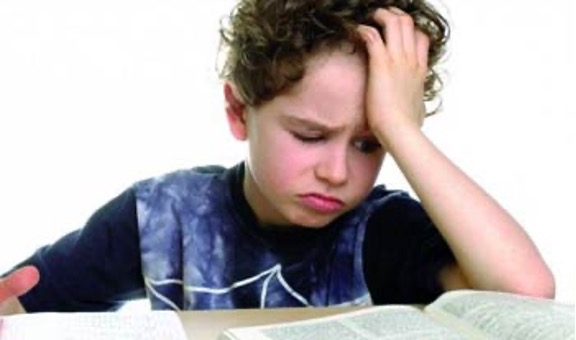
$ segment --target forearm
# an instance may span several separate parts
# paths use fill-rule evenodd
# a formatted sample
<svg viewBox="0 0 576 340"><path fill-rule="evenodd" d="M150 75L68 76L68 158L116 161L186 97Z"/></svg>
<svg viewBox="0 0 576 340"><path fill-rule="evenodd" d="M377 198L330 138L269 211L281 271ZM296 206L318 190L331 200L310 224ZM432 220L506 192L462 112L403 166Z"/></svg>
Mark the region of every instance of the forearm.
<svg viewBox="0 0 576 340"><path fill-rule="evenodd" d="M455 255L460 269L466 280L473 288L516 292L523 294L545 296L549 297L554 295L554 281L550 271L531 240L521 227L505 210L434 146L430 141L417 127L407 126L402 130L395 126L394 130L378 133L378 137L384 144L420 199L424 207L448 243Z"/></svg>

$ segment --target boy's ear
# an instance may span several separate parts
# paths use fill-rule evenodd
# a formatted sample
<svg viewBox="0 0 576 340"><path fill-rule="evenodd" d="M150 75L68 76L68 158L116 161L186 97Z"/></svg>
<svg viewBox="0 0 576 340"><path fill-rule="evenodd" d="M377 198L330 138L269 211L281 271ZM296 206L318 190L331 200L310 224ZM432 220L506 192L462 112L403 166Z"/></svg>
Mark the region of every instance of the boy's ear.
<svg viewBox="0 0 576 340"><path fill-rule="evenodd" d="M226 81L224 85L225 109L230 129L234 137L242 142L247 139L246 110L246 106L232 83Z"/></svg>

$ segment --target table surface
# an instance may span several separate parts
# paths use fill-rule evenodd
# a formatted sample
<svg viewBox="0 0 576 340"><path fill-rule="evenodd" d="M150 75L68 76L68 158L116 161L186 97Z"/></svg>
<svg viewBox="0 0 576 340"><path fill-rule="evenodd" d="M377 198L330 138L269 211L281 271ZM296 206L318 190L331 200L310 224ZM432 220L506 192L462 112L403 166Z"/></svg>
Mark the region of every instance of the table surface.
<svg viewBox="0 0 576 340"><path fill-rule="evenodd" d="M330 308L290 308L268 309L245 309L229 310L207 311L193 311L179 312L178 314L181 320L189 340L200 339L205 340L216 339L223 330L233 327L238 327L269 324L282 322L302 320L318 317L333 315L351 311L358 310L366 307L334 307Z"/></svg>

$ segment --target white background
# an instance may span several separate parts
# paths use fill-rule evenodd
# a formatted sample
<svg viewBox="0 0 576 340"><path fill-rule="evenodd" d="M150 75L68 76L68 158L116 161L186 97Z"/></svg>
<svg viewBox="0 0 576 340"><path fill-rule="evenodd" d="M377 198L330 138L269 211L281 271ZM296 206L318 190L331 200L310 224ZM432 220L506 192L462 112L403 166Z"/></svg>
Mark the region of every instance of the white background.
<svg viewBox="0 0 576 340"><path fill-rule="evenodd" d="M215 71L219 18L230 10L233 1L214 0L210 2L171 0L111 0L89 1L67 0L0 0L0 271L5 271L39 247L82 225L93 211L137 180L181 168L207 164L232 165L243 158L246 145L234 142L225 124L220 83ZM574 214L576 123L575 89L576 39L574 2L566 0L444 1L443 10L448 12L453 31L450 54L445 65L448 75L444 96L444 111L426 121L425 131L442 150L473 177L524 225L556 275L558 300L574 302L576 286ZM380 179L395 188L409 189L392 162L388 159Z"/></svg>

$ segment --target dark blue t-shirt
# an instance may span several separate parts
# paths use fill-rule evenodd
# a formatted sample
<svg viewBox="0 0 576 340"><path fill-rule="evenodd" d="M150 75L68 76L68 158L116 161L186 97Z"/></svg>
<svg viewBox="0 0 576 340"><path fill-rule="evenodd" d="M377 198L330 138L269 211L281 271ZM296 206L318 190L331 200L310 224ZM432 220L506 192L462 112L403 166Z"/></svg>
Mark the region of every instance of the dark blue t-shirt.
<svg viewBox="0 0 576 340"><path fill-rule="evenodd" d="M90 311L115 310L128 300L147 297L142 271L140 241L135 192L132 187L101 208L90 218L85 227L69 234L52 245L41 248L35 254L18 266L29 264L37 266L41 276L40 284L19 299L27 311ZM454 261L451 251L418 202L406 196L399 196L371 214L367 223L363 246L363 265L365 281L374 304L401 303L428 303L443 292L437 278L439 271L446 265ZM324 237L327 231L323 229L296 228L288 230L279 230L257 227L257 221L242 191L243 164L227 170L219 167L202 168L198 171L222 173L235 203L232 207L245 224L254 226L255 232L289 261L292 256L296 261L315 240Z"/></svg>

